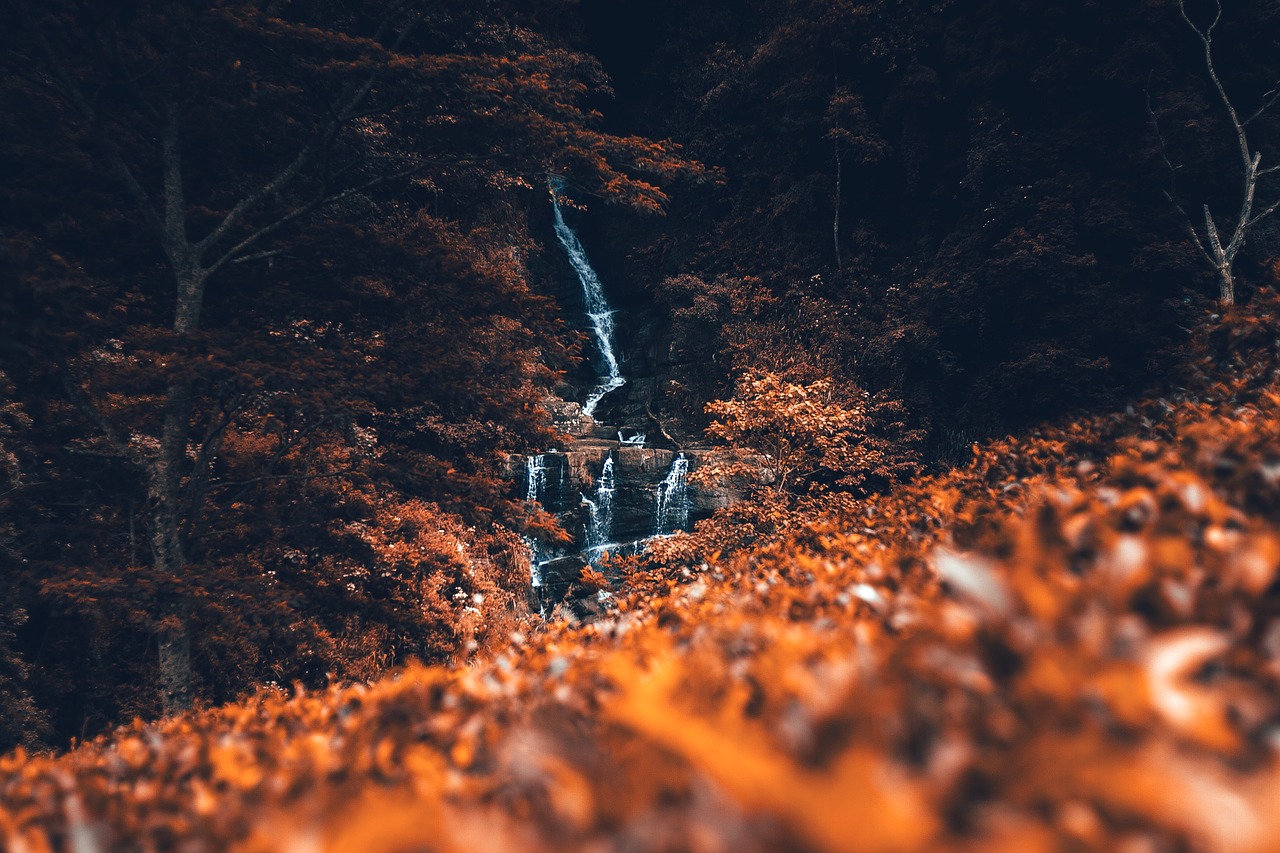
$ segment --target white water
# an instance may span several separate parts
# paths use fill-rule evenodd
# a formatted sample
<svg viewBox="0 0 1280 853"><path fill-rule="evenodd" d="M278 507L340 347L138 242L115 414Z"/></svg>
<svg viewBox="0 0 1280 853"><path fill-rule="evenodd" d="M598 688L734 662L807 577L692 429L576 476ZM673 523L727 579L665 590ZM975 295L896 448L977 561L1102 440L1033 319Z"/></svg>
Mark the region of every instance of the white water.
<svg viewBox="0 0 1280 853"><path fill-rule="evenodd" d="M576 273L583 289L584 302L595 340L606 368L599 384L592 390L583 406L583 413L591 417L604 396L625 384L614 346L614 329L613 312L605 296L601 282L590 264L585 251L575 232L565 222L558 200L558 192L562 185L555 178L551 182L554 217L554 230Z"/></svg>
<svg viewBox="0 0 1280 853"><path fill-rule="evenodd" d="M688 466L688 459L681 453L674 460L665 478L657 487L654 535L659 536L687 528L689 522L690 502L689 487L686 481Z"/></svg>
<svg viewBox="0 0 1280 853"><path fill-rule="evenodd" d="M586 531L585 542L590 561L593 565L598 558L602 548L609 543L613 524L613 507L616 484L613 458L610 456L605 459L593 498L582 498L588 508L589 520Z"/></svg>
<svg viewBox="0 0 1280 853"><path fill-rule="evenodd" d="M587 550L589 560L593 566L605 552L615 556L630 556L640 554L655 537L650 535L635 540L620 542L608 542Z"/></svg>
<svg viewBox="0 0 1280 853"><path fill-rule="evenodd" d="M526 501L538 501L541 497L545 486L546 470L546 460L545 455L527 456L526 469Z"/></svg>
<svg viewBox="0 0 1280 853"><path fill-rule="evenodd" d="M526 501L539 501L545 488L546 474L546 459L545 455L540 454L535 456L528 456L526 462ZM531 585L536 588L541 587L543 579L541 571L540 548L536 540L530 537L524 537L530 553L530 563Z"/></svg>

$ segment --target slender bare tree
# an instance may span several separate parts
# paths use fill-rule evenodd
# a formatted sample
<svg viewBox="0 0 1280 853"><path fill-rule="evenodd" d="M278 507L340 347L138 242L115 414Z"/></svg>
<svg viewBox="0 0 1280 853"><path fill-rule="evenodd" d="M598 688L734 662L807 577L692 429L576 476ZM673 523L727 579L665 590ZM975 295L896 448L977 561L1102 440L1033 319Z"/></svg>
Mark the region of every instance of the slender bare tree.
<svg viewBox="0 0 1280 853"><path fill-rule="evenodd" d="M1229 232L1220 230L1208 204L1202 204L1204 225L1200 229L1171 191L1165 194L1184 219L1187 231L1200 254L1213 269L1218 279L1220 303L1226 308L1234 304L1236 287L1234 265L1237 256L1256 225L1280 208L1280 197L1266 206L1257 199L1260 182L1264 177L1280 172L1280 166L1261 167L1261 152L1251 146L1247 133L1249 126L1264 116L1280 97L1280 84L1264 95L1262 104L1251 114L1242 119L1226 90L1214 60L1214 32L1221 21L1223 12L1220 0L1214 0L1215 15L1207 26L1198 26L1187 12L1185 0L1177 0L1179 15L1201 42L1207 75L1226 113L1237 144L1243 169L1240 208ZM1154 111L1148 103L1148 111L1160 142L1162 153L1166 149ZM1175 169L1166 152L1165 161L1171 171Z"/></svg>

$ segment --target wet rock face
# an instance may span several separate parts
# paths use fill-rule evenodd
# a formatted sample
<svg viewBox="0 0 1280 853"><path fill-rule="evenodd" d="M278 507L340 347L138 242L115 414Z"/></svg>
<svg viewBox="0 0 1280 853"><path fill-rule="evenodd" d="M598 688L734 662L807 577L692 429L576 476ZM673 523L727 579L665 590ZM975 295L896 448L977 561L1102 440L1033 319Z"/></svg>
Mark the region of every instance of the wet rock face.
<svg viewBox="0 0 1280 853"><path fill-rule="evenodd" d="M540 502L547 511L557 514L566 511L578 502L570 478L568 459L564 454L553 451L524 458L520 483L522 487L520 497Z"/></svg>
<svg viewBox="0 0 1280 853"><path fill-rule="evenodd" d="M656 474L663 475L670 467L675 457L675 453L669 450L631 446L620 446L617 450L617 457L619 470L629 472L639 479Z"/></svg>
<svg viewBox="0 0 1280 853"><path fill-rule="evenodd" d="M600 551L588 552L588 532L593 512L599 511L603 496L599 493L600 479L607 459L613 459L609 504L610 528L607 542L624 548L652 536L659 527L659 496L679 454L667 449L646 447L597 437L595 430L560 449L530 456L508 457L506 469L513 482L513 496L524 500L532 496L548 511L556 515L573 538L572 546L538 554L541 586L537 596L545 604L561 601L578 574L598 556ZM688 488L687 527L729 501L732 496ZM692 450L683 452L688 470L695 468L702 453ZM684 514L667 511L664 532L670 532L671 518L684 518Z"/></svg>
<svg viewBox="0 0 1280 853"><path fill-rule="evenodd" d="M572 554L566 556L555 558L539 565L542 589L538 593L546 600L552 602L562 600L573 582L580 576L582 570L589 564L581 554Z"/></svg>
<svg viewBox="0 0 1280 853"><path fill-rule="evenodd" d="M668 448L697 440L663 411L681 350L673 341L668 317L650 298L633 298L624 306L610 282L613 274L599 275L591 260L593 239L581 240L577 228L590 226L595 219L562 209L563 182L550 180L552 199L544 236L561 250L548 254L547 287L572 325L590 335L582 367L564 378L553 397L543 401L558 431L575 438L565 446L527 457L511 457L507 462L515 497L539 501L573 538L572 544L552 551L535 542L535 576L543 609L558 602L584 566L598 563L600 554L639 548L652 536L686 528L730 499L723 493L702 494L688 487L686 475L697 463L697 454L647 446L659 440Z"/></svg>

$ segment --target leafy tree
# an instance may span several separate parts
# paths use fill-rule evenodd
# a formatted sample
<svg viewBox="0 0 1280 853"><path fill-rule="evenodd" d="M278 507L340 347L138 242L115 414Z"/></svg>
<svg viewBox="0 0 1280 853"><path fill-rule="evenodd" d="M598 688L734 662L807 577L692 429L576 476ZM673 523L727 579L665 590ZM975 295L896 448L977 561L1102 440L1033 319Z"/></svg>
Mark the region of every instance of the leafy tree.
<svg viewBox="0 0 1280 853"><path fill-rule="evenodd" d="M708 403L707 410L714 418L706 434L722 443L694 473L702 483L733 482L795 495L809 495L835 489L856 490L877 479L884 481L896 478L909 454L910 432L890 438L877 434L875 416L884 413L885 407L874 404L866 391L841 392L829 378L803 383L769 372L741 376L732 399Z"/></svg>
<svg viewBox="0 0 1280 853"><path fill-rule="evenodd" d="M11 221L10 250L30 258L56 256L62 266L33 263L20 268L26 293L50 295L52 275L68 283L54 299L76 316L14 334L43 361L21 377L27 390L45 395L68 452L94 460L132 493L94 521L104 530L128 528L128 539L94 558L149 568L127 612L150 611L142 623L157 634L162 706L175 711L192 702L191 628L219 595L272 583L269 562L234 565L235 543L273 538L252 523L253 509L280 498L293 508L332 485L389 476L396 454L413 486L443 478L475 489L476 521L491 523L502 499L489 465L495 444L547 429L535 400L564 355L545 335L555 319L527 290L522 263L530 248L512 198L554 172L570 173L583 190L645 210L659 210L666 199L652 179L700 171L668 145L601 132L590 100L608 89L597 63L505 20L505 7L482 14L466 3L133 3L12 1L0 13L6 41L5 106L30 122L7 143L8 199L27 214ZM50 589L82 602L103 570L64 572ZM377 518L376 506L343 500L347 510ZM66 393L62 404L48 397L50 382Z"/></svg>
<svg viewBox="0 0 1280 853"><path fill-rule="evenodd" d="M799 335L807 303L825 301L826 375L847 376L870 390L892 390L930 430L930 455L956 458L974 439L1134 392L1168 370L1168 355L1195 321L1201 261L1180 237L1167 203L1149 190L1167 173L1141 108L1144 88L1162 92L1158 106L1180 122L1188 151L1174 151L1184 195L1209 201L1217 212L1240 202L1219 181L1222 163L1239 162L1202 80L1204 66L1172 4L876 2L746 3L732 16L722 8L665 1L650 26L660 47L634 60L629 89L648 133L678 135L698 157L724 165L727 191L681 200L670 219L634 239L655 246L624 272L640 287L681 271L705 281L752 276L780 305L777 314ZM1275 83L1274 10L1267 4L1246 4L1229 23L1233 53L1215 53L1229 87L1253 106ZM714 397L729 393L722 361L680 364L685 388L718 383ZM1265 258L1273 232L1264 226L1251 239L1253 259ZM833 210L832 187L838 175L842 190ZM834 211L840 211L838 243L833 241ZM621 46L605 60L627 58Z"/></svg>

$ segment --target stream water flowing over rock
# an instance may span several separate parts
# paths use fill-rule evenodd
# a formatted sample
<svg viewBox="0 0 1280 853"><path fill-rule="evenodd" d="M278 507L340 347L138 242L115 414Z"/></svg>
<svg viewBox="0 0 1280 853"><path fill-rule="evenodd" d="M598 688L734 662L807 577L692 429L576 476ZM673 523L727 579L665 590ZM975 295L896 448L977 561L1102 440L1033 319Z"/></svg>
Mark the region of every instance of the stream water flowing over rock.
<svg viewBox="0 0 1280 853"><path fill-rule="evenodd" d="M614 338L614 312L605 295L602 283L587 257L585 250L576 234L565 221L558 194L564 185L554 179L551 184L555 233L581 284L585 309L604 368L599 384L591 391L583 405L583 413L589 417L593 416L597 406L606 395L624 385L626 381L622 375Z"/></svg>
<svg viewBox="0 0 1280 853"><path fill-rule="evenodd" d="M588 554L591 555L610 544L613 526L613 503L616 489L615 464L611 454L604 461L593 498L583 497L583 501L588 510L589 517L586 532L586 545Z"/></svg>
<svg viewBox="0 0 1280 853"><path fill-rule="evenodd" d="M689 485L686 479L689 465L688 458L681 452L673 461L667 475L658 486L655 513L654 535L659 536L687 528L689 521Z"/></svg>
<svg viewBox="0 0 1280 853"><path fill-rule="evenodd" d="M561 601L586 566L608 569L604 555L638 553L654 538L688 529L694 520L706 517L721 504L716 495L704 494L688 485L687 476L704 450L647 446L646 423L599 424L594 420L600 401L627 383L615 337L615 312L578 236L566 220L559 196L564 184L551 179L553 226L558 240L581 287L586 319L599 355L597 362L597 382L580 408L574 403L563 404L574 413L561 425L573 438L563 447L528 456L510 457L508 471L515 492L555 516L572 538L571 544L553 547L530 538L531 583L538 608L545 613Z"/></svg>

